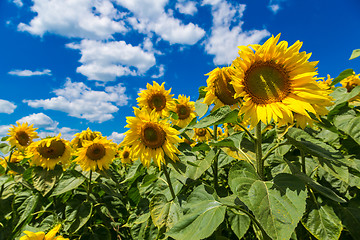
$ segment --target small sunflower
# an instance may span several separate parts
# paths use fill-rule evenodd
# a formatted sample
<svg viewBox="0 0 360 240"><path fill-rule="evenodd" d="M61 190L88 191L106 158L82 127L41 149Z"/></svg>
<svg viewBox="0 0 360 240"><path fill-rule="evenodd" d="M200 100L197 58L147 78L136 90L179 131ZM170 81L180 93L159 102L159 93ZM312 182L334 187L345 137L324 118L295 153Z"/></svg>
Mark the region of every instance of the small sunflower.
<svg viewBox="0 0 360 240"><path fill-rule="evenodd" d="M166 90L165 91L164 84L163 82L161 86L157 83L158 82L153 81L153 86L148 83L147 84L147 89L140 92L138 97L137 100L140 108L144 108L148 110L150 112L155 109L155 111L160 117L167 116L169 115L169 111L173 108L175 103L172 97L173 95L174 94L170 94L171 90L172 89Z"/></svg>
<svg viewBox="0 0 360 240"><path fill-rule="evenodd" d="M56 236L56 235L59 230L61 226L60 224L56 226L46 234L43 232L36 232L36 233L29 231L24 231L25 235L20 238L20 240L69 240L69 238L65 238L61 236Z"/></svg>
<svg viewBox="0 0 360 240"><path fill-rule="evenodd" d="M134 108L135 117L127 117L127 128L131 128L125 133L125 138L121 144L123 146L132 146L131 157L133 160L140 159L144 166L149 167L150 164L152 158L156 164L160 169L163 162L166 166L165 154L174 161L179 160L176 154L180 152L175 146L180 142L180 138L176 135L180 134L176 129L172 128L166 119L159 119L159 115L154 110L150 113L146 111Z"/></svg>
<svg viewBox="0 0 360 240"><path fill-rule="evenodd" d="M225 105L231 106L233 108L239 107L239 102L240 98L234 98L235 91L231 83L231 76L237 73L231 65L230 67L216 68L207 74L205 74L209 76L207 80L207 86L204 90L206 94L203 102L208 105L215 104L213 111Z"/></svg>
<svg viewBox="0 0 360 240"><path fill-rule="evenodd" d="M83 170L87 171L92 170L94 171L99 170L108 169L114 158L116 154L117 144L111 141L106 139L108 138L100 136L91 141L84 140L80 149L79 147L75 155L78 157L74 161L80 165Z"/></svg>
<svg viewBox="0 0 360 240"><path fill-rule="evenodd" d="M131 150L129 146L125 146L121 151L120 149L119 155L122 163L125 164L130 164L132 162L131 155Z"/></svg>
<svg viewBox="0 0 360 240"><path fill-rule="evenodd" d="M210 140L212 136L212 130L208 128L196 128L194 129L195 135L194 133L193 140L196 142L208 142L209 138Z"/></svg>
<svg viewBox="0 0 360 240"><path fill-rule="evenodd" d="M17 122L17 126L13 125L12 126L9 130L8 136L9 134L10 136L7 140L10 144L11 146L15 146L20 150L24 151L23 150L32 143L34 138L39 138L39 137L35 131L38 128L33 128L33 125L28 126L28 123L24 123L20 124L21 123Z"/></svg>
<svg viewBox="0 0 360 240"><path fill-rule="evenodd" d="M325 89L326 90L335 88L333 87L335 86L331 86L333 78L332 79L328 73L326 81L324 78L319 79L319 81L317 81L317 82L321 88Z"/></svg>
<svg viewBox="0 0 360 240"><path fill-rule="evenodd" d="M195 110L195 106L194 102L190 101L190 97L187 97L183 95L179 95L177 100L175 102L174 112L178 114L178 119L176 120L172 120L173 124L178 126L182 128L188 125L196 116Z"/></svg>
<svg viewBox="0 0 360 240"><path fill-rule="evenodd" d="M347 92L351 92L353 88L360 85L360 74L357 74L356 76L355 72L352 73L354 74L347 77L340 81L340 82L342 86L343 87L347 89Z"/></svg>
<svg viewBox="0 0 360 240"><path fill-rule="evenodd" d="M61 134L57 135L59 136L46 138L36 142L31 143L27 149L26 153L26 157L30 159L30 165L40 166L49 170L54 169L57 164L61 164L65 169L69 165L71 156L71 151L70 142L66 140L60 138Z"/></svg>
<svg viewBox="0 0 360 240"><path fill-rule="evenodd" d="M280 34L270 38L262 45L239 46L239 57L232 61L237 73L232 76L232 84L236 93L233 97L242 99L242 107L240 108L239 115L244 114L244 121L249 120L252 128L260 121L267 124L274 120L279 126L292 123L300 118L298 116L304 116L307 123L313 121L309 114L312 113L318 118L320 114L328 112L324 107L332 105L331 100L333 99L329 96L330 90L323 89L317 84L315 75L317 75L316 68L317 62L308 62L311 55L304 52L298 52L302 45L301 41L298 41L289 47L287 41L282 41L278 44Z"/></svg>
<svg viewBox="0 0 360 240"><path fill-rule="evenodd" d="M75 150L82 147L82 143L85 141L91 141L98 137L103 135L99 132L92 131L88 128L87 130L80 132L82 133L77 133L74 135L75 137L71 142L71 144Z"/></svg>

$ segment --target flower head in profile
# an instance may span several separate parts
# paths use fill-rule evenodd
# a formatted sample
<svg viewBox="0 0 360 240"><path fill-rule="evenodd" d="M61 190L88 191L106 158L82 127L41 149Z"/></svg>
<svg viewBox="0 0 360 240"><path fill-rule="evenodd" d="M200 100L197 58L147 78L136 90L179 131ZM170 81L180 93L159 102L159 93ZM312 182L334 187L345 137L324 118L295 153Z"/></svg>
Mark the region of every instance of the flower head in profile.
<svg viewBox="0 0 360 240"><path fill-rule="evenodd" d="M77 133L74 135L75 137L71 142L71 144L76 151L77 148L81 148L84 141L91 141L100 136L102 136L103 135L99 132L93 131L88 128L87 130L80 132L82 133Z"/></svg>
<svg viewBox="0 0 360 240"><path fill-rule="evenodd" d="M215 104L213 111L225 105L231 106L232 108L239 107L239 98L235 98L235 91L231 83L231 76L237 73L231 65L230 67L216 68L207 74L205 74L209 76L207 80L207 87L203 88L206 94L203 102L208 105Z"/></svg>
<svg viewBox="0 0 360 240"><path fill-rule="evenodd" d="M147 83L147 89L143 90L139 93L139 97L137 98L138 104L141 109L145 109L150 112L149 113L155 110L155 111L160 117L167 116L169 115L169 111L174 107L174 99L172 98L173 94L170 94L171 90L172 89L166 90L165 91L164 84L166 84L162 82L161 87L157 82L153 81L153 85Z"/></svg>
<svg viewBox="0 0 360 240"><path fill-rule="evenodd" d="M119 151L119 155L120 159L123 164L130 164L132 162L131 155L131 148L129 146L125 146L122 150Z"/></svg>
<svg viewBox="0 0 360 240"><path fill-rule="evenodd" d="M81 168L85 171L93 170L94 171L99 170L108 169L110 164L111 164L115 157L117 149L117 144L106 138L106 137L99 136L91 141L84 140L82 144L82 147L77 149L75 155L78 157L74 161L79 164Z"/></svg>
<svg viewBox="0 0 360 240"><path fill-rule="evenodd" d="M155 109L150 114L146 109L142 109L134 108L135 117L127 117L127 128L131 128L125 133L125 137L121 145L124 146L131 146L131 158L136 161L139 157L144 166L149 167L152 159L160 169L162 164L166 164L165 155L169 158L174 161L178 160L177 154L179 151L176 146L180 142L180 138L176 135L180 133L175 129L171 127L169 122L165 119L160 119Z"/></svg>
<svg viewBox="0 0 360 240"><path fill-rule="evenodd" d="M351 92L356 86L360 86L360 74L355 74L355 72L353 72L353 74L347 77L340 81L341 86L347 89L347 92Z"/></svg>
<svg viewBox="0 0 360 240"><path fill-rule="evenodd" d="M193 140L196 142L207 142L211 139L212 135L212 130L208 128L194 128L195 135L194 133Z"/></svg>
<svg viewBox="0 0 360 240"><path fill-rule="evenodd" d="M26 153L26 157L30 159L30 165L34 166L40 166L46 169L50 170L54 169L56 165L62 165L64 169L70 164L71 152L70 142L66 140L60 138L61 134L57 135L59 136L53 137L49 137L36 142L31 143L27 149Z"/></svg>
<svg viewBox="0 0 360 240"><path fill-rule="evenodd" d="M60 224L56 226L46 234L43 232L42 231L34 233L35 232L28 231L24 231L25 235L20 238L20 240L69 240L69 238L65 238L61 236L56 236L57 233L60 229L61 225Z"/></svg>
<svg viewBox="0 0 360 240"><path fill-rule="evenodd" d="M299 52L302 44L299 40L289 47L286 41L279 42L280 34L275 37L273 35L262 45L239 46L239 57L235 59L232 63L237 73L232 76L232 85L236 93L234 97L242 99L242 107L240 108L239 115L244 114L244 121L249 120L252 128L260 121L267 124L273 121L280 126L295 123L303 127L312 122L311 114L318 118L327 111L325 107L332 105L332 99L328 94L332 91L321 88L316 81L316 68L317 62L308 62L311 55L304 52ZM296 121L300 119L301 125Z"/></svg>
<svg viewBox="0 0 360 240"><path fill-rule="evenodd" d="M178 115L178 119L174 119L172 120L173 124L178 126L182 128L187 126L196 116L195 109L195 103L191 101L190 102L190 97L187 97L183 95L179 95L175 102L174 112Z"/></svg>
<svg viewBox="0 0 360 240"><path fill-rule="evenodd" d="M33 125L28 126L28 123L24 123L20 124L21 123L17 122L17 126L13 125L12 126L9 130L8 136L9 134L10 136L7 140L10 144L12 146L16 146L18 149L23 151L28 146L33 142L33 139L39 138L39 137L35 131L38 128L33 128Z"/></svg>

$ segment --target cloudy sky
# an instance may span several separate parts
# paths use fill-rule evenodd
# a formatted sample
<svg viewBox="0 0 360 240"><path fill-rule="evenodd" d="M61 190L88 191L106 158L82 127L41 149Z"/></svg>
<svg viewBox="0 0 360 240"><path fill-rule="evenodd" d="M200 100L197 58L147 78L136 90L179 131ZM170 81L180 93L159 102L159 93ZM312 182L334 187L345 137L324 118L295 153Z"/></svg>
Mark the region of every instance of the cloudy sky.
<svg viewBox="0 0 360 240"><path fill-rule="evenodd" d="M198 87L206 85L206 74L216 67L227 66L238 56L237 46L264 42L269 36L281 33L281 40L285 40L292 44L297 40L304 42L301 51L312 52L311 61L319 61L318 70L320 78L329 74L334 78L342 71L348 68L354 69L356 73L360 73L360 59L349 60L352 50L360 48L360 1L355 0L336 1L332 0L177 0L0 0L0 46L1 50L0 65L0 135L5 136L10 125L17 121L30 123L39 128L41 137L62 133L63 138L72 139L73 134L89 128L98 131L118 142L122 139L126 123L126 116L133 116L132 107L136 105L137 92L146 87L147 82L165 82L165 89L171 88L176 98L180 93L190 96L193 101L198 98Z"/></svg>

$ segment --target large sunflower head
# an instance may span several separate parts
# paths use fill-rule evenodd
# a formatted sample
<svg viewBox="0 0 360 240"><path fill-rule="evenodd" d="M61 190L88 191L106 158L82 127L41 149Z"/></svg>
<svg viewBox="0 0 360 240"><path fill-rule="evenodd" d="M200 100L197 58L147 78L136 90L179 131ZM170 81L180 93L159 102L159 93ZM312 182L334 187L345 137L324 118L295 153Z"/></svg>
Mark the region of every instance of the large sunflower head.
<svg viewBox="0 0 360 240"><path fill-rule="evenodd" d="M20 238L20 240L69 240L69 238L65 238L61 236L56 236L57 232L60 230L61 224L57 225L51 230L46 234L43 232L36 232L36 233L29 231L24 231L25 235Z"/></svg>
<svg viewBox="0 0 360 240"><path fill-rule="evenodd" d="M28 126L28 123L24 123L20 124L21 123L17 122L17 126L13 125L12 126L9 130L8 136L9 134L10 136L7 140L10 144L11 146L15 146L20 150L24 151L23 150L32 143L34 138L39 138L39 137L35 131L38 128L33 128L33 125Z"/></svg>
<svg viewBox="0 0 360 240"><path fill-rule="evenodd" d="M232 62L237 74L232 75L232 84L236 93L234 97L240 97L243 101L239 114L244 114L244 121L249 120L252 128L260 121L266 124L270 123L272 120L280 125L290 124L297 120L297 116L304 116L307 123L312 122L309 112L313 114L317 117L322 113L326 112L325 107L332 105L331 101L332 99L329 95L330 91L322 88L317 84L315 75L317 75L316 68L317 62L308 62L311 55L304 52L299 52L302 44L299 40L289 47L286 41L279 42L280 34L275 37L273 35L262 45L239 46L239 57ZM315 110L315 106L320 112Z"/></svg>
<svg viewBox="0 0 360 240"><path fill-rule="evenodd" d="M121 150L119 152L119 156L121 160L122 163L125 164L130 164L132 162L131 155L131 147L127 146L126 146Z"/></svg>
<svg viewBox="0 0 360 240"><path fill-rule="evenodd" d="M30 165L40 166L49 170L54 169L56 165L62 165L64 169L70 164L71 152L70 142L66 140L60 138L61 134L57 135L59 136L46 138L36 142L31 143L27 149L26 153L26 157L30 159Z"/></svg>
<svg viewBox="0 0 360 240"><path fill-rule="evenodd" d="M209 76L207 80L207 87L205 87L206 94L204 99L204 103L208 105L215 104L213 109L215 110L220 107L225 105L229 105L233 108L238 107L239 102L240 98L234 98L235 91L231 83L231 76L237 73L231 65L230 67L216 68L207 74L205 74Z"/></svg>
<svg viewBox="0 0 360 240"><path fill-rule="evenodd" d="M115 157L117 149L117 145L110 140L106 140L108 138L100 136L90 141L85 140L81 148L79 148L75 154L78 157L74 161L80 165L83 170L87 171L92 170L94 171L99 170L108 169L110 164L111 164Z"/></svg>
<svg viewBox="0 0 360 240"><path fill-rule="evenodd" d="M76 133L74 136L76 137L71 141L71 145L72 145L74 149L81 148L84 141L91 141L100 136L102 136L102 134L100 132L92 131L88 128L87 130L80 132L82 133Z"/></svg>
<svg viewBox="0 0 360 240"><path fill-rule="evenodd" d="M187 97L183 95L179 95L175 102L174 112L176 112L178 116L178 120L172 119L173 124L178 126L182 128L188 125L196 116L195 110L195 106L194 102L190 101L190 97Z"/></svg>
<svg viewBox="0 0 360 240"><path fill-rule="evenodd" d="M139 93L139 97L137 99L139 107L143 109L143 108L149 111L150 112L154 110L160 117L169 115L169 111L174 107L174 101L172 98L173 94L170 94L171 90L172 89L166 90L165 91L164 84L166 84L162 82L161 87L157 82L153 81L153 86L148 83L147 84L147 89L143 90Z"/></svg>
<svg viewBox="0 0 360 240"><path fill-rule="evenodd" d="M174 161L178 160L177 154L179 151L176 146L181 139L177 136L179 132L170 126L166 119L159 119L159 115L154 110L150 113L147 111L142 109L134 108L135 117L127 117L127 128L131 128L125 133L125 137L121 145L123 146L127 146L131 145L131 157L133 160L140 159L144 166L150 167L151 158L160 169L162 163L166 165L165 155Z"/></svg>

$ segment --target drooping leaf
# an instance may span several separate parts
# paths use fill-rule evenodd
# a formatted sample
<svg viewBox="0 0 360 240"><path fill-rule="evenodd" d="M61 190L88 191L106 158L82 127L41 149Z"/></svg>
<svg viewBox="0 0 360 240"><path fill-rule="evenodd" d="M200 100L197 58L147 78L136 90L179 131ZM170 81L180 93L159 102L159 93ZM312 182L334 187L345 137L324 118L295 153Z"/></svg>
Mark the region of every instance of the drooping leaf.
<svg viewBox="0 0 360 240"><path fill-rule="evenodd" d="M342 229L342 225L341 221L337 215L336 215L332 206L327 204L319 198L315 200L313 196L312 198L307 198L307 208L306 213L302 219L302 223L307 230L314 236L318 239L335 239L333 240L339 239Z"/></svg>
<svg viewBox="0 0 360 240"><path fill-rule="evenodd" d="M24 222L29 221L32 216L31 215L34 211L36 207L39 200L39 195L37 194L33 194L30 192L21 192L15 199L15 206L17 207L16 211L17 209L18 214L20 214L19 220L17 224L14 229L16 229L24 223Z"/></svg>
<svg viewBox="0 0 360 240"><path fill-rule="evenodd" d="M80 202L80 205L78 201L74 201L72 202L66 206L65 212L66 216L66 221L71 222L71 224L68 224L66 228L68 228L65 230L68 230L74 233L76 232L86 224L90 218L92 213L93 205L93 204L88 201Z"/></svg>
<svg viewBox="0 0 360 240"><path fill-rule="evenodd" d="M349 205L345 207L341 206L341 220L344 225L347 229L353 238L354 239L359 240L360 238L360 227L359 229L360 223L360 206L359 202L354 201L350 201Z"/></svg>
<svg viewBox="0 0 360 240"><path fill-rule="evenodd" d="M52 192L51 196L56 196L72 190L75 189L79 186L85 181L85 177L81 174L76 174L76 176L70 172L66 171L64 174L59 180L54 188L53 192Z"/></svg>
<svg viewBox="0 0 360 240"><path fill-rule="evenodd" d="M44 196L52 190L55 185L56 182L62 173L62 169L60 166L56 166L54 170L48 170L41 167L35 167L32 173L34 188L41 192L43 196Z"/></svg>
<svg viewBox="0 0 360 240"><path fill-rule="evenodd" d="M268 181L261 181L258 177L253 167L248 163L243 160L232 167L229 173L229 184L232 191L237 194L240 200L244 202L247 207L252 211L255 217L269 236L274 239L289 239L301 218L305 210L305 200L307 196L307 191L303 182L293 175L283 173L276 175L272 182Z"/></svg>
<svg viewBox="0 0 360 240"><path fill-rule="evenodd" d="M168 229L169 229L181 218L182 214L181 208L180 207L176 200L171 200L173 201L168 202L166 196L162 194L156 194L151 200L149 206L149 208L152 220L155 226L157 226L160 230L164 225Z"/></svg>
<svg viewBox="0 0 360 240"><path fill-rule="evenodd" d="M218 124L229 123L236 122L238 113L238 109L231 110L229 106L226 105L214 111L209 115L205 117L198 122L192 127L198 128L202 128L207 127Z"/></svg>
<svg viewBox="0 0 360 240"><path fill-rule="evenodd" d="M241 212L234 209L229 209L227 212L228 216L229 216L228 220L230 224L231 228L238 238L239 239L241 239L249 229L251 220L250 220L249 216Z"/></svg>

